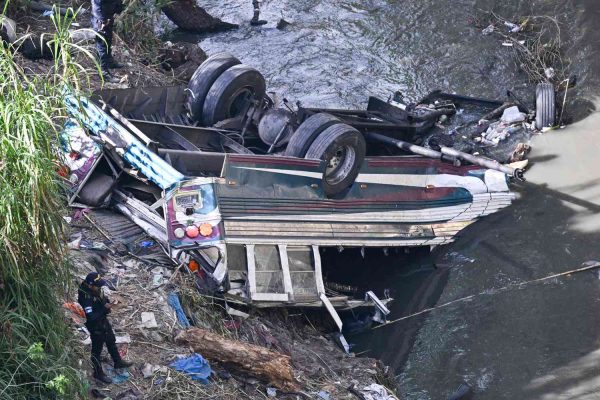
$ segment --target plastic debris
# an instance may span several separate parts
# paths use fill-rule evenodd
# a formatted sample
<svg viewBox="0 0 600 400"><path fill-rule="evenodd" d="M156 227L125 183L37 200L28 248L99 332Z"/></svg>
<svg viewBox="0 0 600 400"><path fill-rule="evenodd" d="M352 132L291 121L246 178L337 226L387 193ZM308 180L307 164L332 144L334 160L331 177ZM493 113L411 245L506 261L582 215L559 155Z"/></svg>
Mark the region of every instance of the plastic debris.
<svg viewBox="0 0 600 400"><path fill-rule="evenodd" d="M505 24L504 25L508 27L508 28L511 33L515 33L519 32L522 28L521 29L521 25L515 24L507 21L503 23Z"/></svg>
<svg viewBox="0 0 600 400"><path fill-rule="evenodd" d="M273 398L276 397L277 393L277 390L273 387L267 387L266 391L268 396Z"/></svg>
<svg viewBox="0 0 600 400"><path fill-rule="evenodd" d="M194 380L199 381L204 384L208 384L209 383L208 379L213 372L208 362L198 353L195 353L190 356L185 358L182 358L170 364L170 366L176 370L184 373L189 375Z"/></svg>
<svg viewBox="0 0 600 400"><path fill-rule="evenodd" d="M517 106L513 106L506 109L504 111L501 118L501 121L508 124L511 124L525 121L526 117L525 113L520 112Z"/></svg>
<svg viewBox="0 0 600 400"><path fill-rule="evenodd" d="M130 376L130 375L127 369L116 369L109 365L110 366L106 366L106 369L107 373L112 380L114 384L117 384L122 383L128 380Z"/></svg>
<svg viewBox="0 0 600 400"><path fill-rule="evenodd" d="M158 325L156 321L155 316L153 312L142 312L141 315L142 327L150 329L154 329L158 327Z"/></svg>
<svg viewBox="0 0 600 400"><path fill-rule="evenodd" d="M484 35L488 35L492 33L495 29L494 25L492 24L489 25L489 26L482 30L482 34Z"/></svg>
<svg viewBox="0 0 600 400"><path fill-rule="evenodd" d="M178 295L173 292L168 295L167 303L173 308L176 313L179 323L182 328L187 328L191 326L181 306Z"/></svg>
<svg viewBox="0 0 600 400"><path fill-rule="evenodd" d="M329 393L325 391L319 391L317 394L318 397L323 400L331 400L331 397Z"/></svg>
<svg viewBox="0 0 600 400"><path fill-rule="evenodd" d="M554 69L551 67L549 67L544 70L544 75L545 73L546 78L550 79L554 78L556 74Z"/></svg>
<svg viewBox="0 0 600 400"><path fill-rule="evenodd" d="M157 273L154 273L153 276L152 286L159 286L163 283L164 277L163 273L161 272Z"/></svg>
<svg viewBox="0 0 600 400"><path fill-rule="evenodd" d="M152 377L154 373L160 369L161 368L157 365L154 365L149 363L145 363L142 369L142 373L144 378L148 378Z"/></svg>
<svg viewBox="0 0 600 400"><path fill-rule="evenodd" d="M118 336L116 336L116 343L118 344L127 343L131 343L131 338L129 334L127 332L126 334Z"/></svg>
<svg viewBox="0 0 600 400"><path fill-rule="evenodd" d="M151 247L155 244L154 243L153 241L144 241L140 243L140 247L145 248Z"/></svg>
<svg viewBox="0 0 600 400"><path fill-rule="evenodd" d="M381 385L374 383L365 387L361 390L361 394L362 394L365 400L396 400L395 396L390 395L386 388Z"/></svg>
<svg viewBox="0 0 600 400"><path fill-rule="evenodd" d="M71 302L67 302L63 304L64 308L69 310L80 317L85 318L85 313L80 304L79 303Z"/></svg>
<svg viewBox="0 0 600 400"><path fill-rule="evenodd" d="M531 150L531 146L527 144L523 143L518 143L518 144L513 152L509 161L512 163L524 160L527 155Z"/></svg>

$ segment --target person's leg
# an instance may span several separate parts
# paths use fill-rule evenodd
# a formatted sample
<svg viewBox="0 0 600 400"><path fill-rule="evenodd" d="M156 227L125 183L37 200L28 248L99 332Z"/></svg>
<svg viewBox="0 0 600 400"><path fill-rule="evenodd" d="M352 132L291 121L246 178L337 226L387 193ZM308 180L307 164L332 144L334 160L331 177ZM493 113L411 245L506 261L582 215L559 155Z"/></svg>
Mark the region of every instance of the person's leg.
<svg viewBox="0 0 600 400"><path fill-rule="evenodd" d="M113 56L112 51L113 35L114 19L111 19L107 25L105 31L105 37L107 44L107 55L108 53L107 62L107 66L111 69L116 69L124 67L116 61Z"/></svg>
<svg viewBox="0 0 600 400"><path fill-rule="evenodd" d="M93 366L94 372L93 377L105 383L112 383L112 380L107 376L105 374L102 368L101 361L101 354L104 343L104 335L100 332L91 332L90 335L92 343L91 352L91 361Z"/></svg>
<svg viewBox="0 0 600 400"><path fill-rule="evenodd" d="M111 21L99 18L93 18L93 25L94 29L97 34L95 40L96 47L101 70L101 74L104 81L114 83L118 82L118 79L113 76L110 71L110 63L109 44L112 40L112 28L109 26L110 22Z"/></svg>
<svg viewBox="0 0 600 400"><path fill-rule="evenodd" d="M253 17L251 20L251 25L263 25L267 23L267 21L259 19L260 13L260 9L259 0L254 0L252 1L253 7Z"/></svg>
<svg viewBox="0 0 600 400"><path fill-rule="evenodd" d="M116 345L116 339L110 323L106 322L105 340L107 349L114 363L115 368L125 368L129 367L133 365L133 363L123 360L120 355L118 349Z"/></svg>
<svg viewBox="0 0 600 400"><path fill-rule="evenodd" d="M95 43L99 62L103 72L108 69L109 50L107 36L107 31L106 27L105 20L98 18L93 18L93 28L97 34L95 38Z"/></svg>

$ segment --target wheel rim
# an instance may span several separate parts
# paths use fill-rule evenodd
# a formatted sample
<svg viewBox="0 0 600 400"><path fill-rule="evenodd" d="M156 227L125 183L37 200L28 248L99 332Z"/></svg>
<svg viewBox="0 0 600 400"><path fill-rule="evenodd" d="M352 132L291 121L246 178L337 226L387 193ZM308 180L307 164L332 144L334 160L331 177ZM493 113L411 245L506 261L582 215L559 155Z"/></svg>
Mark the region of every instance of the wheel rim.
<svg viewBox="0 0 600 400"><path fill-rule="evenodd" d="M254 95L254 91L249 87L243 87L236 92L233 96L228 111L228 117L232 118L241 114L247 110L249 104L253 101Z"/></svg>
<svg viewBox="0 0 600 400"><path fill-rule="evenodd" d="M356 157L356 151L352 146L346 145L336 147L332 156L327 161L327 165L325 173L325 178L328 184L334 185L339 183L346 178L348 174L352 169L354 165Z"/></svg>

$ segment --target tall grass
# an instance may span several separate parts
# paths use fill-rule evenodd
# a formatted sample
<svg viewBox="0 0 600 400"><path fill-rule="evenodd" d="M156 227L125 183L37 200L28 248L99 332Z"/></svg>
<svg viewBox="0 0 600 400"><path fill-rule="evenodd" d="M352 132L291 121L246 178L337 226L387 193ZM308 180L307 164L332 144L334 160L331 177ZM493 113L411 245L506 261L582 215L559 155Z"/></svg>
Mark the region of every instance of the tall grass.
<svg viewBox="0 0 600 400"><path fill-rule="evenodd" d="M86 50L70 42L67 30L74 18L73 13L63 17L56 11L54 22L56 30L50 42L56 60L53 70L46 76L27 76L15 61L12 48L0 46L0 399L81 398L82 380L74 365L70 342L73 338L65 322L58 296L68 287L69 273L64 258L64 205L61 192L61 183L57 174L57 133L64 121L65 115L62 99L65 88L79 86L83 69L74 62L73 53Z"/></svg>

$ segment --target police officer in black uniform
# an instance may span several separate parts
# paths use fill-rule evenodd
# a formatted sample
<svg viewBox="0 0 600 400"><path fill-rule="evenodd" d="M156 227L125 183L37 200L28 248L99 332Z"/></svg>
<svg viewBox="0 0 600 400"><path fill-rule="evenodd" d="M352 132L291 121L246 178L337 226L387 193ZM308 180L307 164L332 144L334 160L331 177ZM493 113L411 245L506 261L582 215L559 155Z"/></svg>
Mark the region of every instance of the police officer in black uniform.
<svg viewBox="0 0 600 400"><path fill-rule="evenodd" d="M103 78L105 81L114 83L119 80L111 74L110 69L123 67L112 58L112 41L114 21L115 15L123 11L123 4L122 0L91 0L92 8L92 25L97 34L95 40Z"/></svg>
<svg viewBox="0 0 600 400"><path fill-rule="evenodd" d="M92 345L91 352L91 360L94 370L93 376L100 381L106 383L112 383L112 380L103 371L100 360L101 354L104 344L106 344L107 349L114 363L114 368L126 368L132 366L133 363L123 360L120 355L117 348L115 335L107 317L111 310L111 305L101 291L101 287L106 285L106 283L97 272L92 272L86 276L85 280L80 284L78 292L78 301L85 313L87 321L85 325L90 333Z"/></svg>

